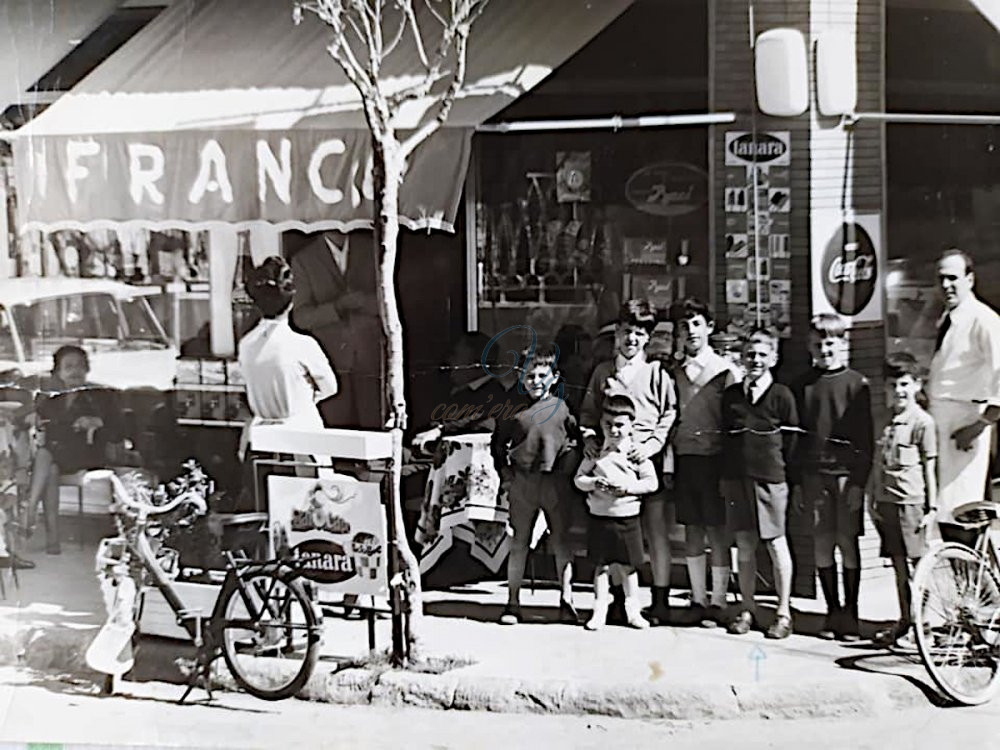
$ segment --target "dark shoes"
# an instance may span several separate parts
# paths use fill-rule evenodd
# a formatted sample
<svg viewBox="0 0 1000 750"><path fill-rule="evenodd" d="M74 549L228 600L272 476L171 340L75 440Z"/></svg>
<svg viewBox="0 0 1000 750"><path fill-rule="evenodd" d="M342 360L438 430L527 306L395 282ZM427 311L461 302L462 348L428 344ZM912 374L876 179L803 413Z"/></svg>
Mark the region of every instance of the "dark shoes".
<svg viewBox="0 0 1000 750"><path fill-rule="evenodd" d="M844 642L857 642L861 640L859 629L859 623L856 615L850 612L844 612L842 616L842 622L839 634L839 639Z"/></svg>
<svg viewBox="0 0 1000 750"><path fill-rule="evenodd" d="M522 616L520 606L508 604L505 608L499 619L499 623L505 625L516 625L522 621Z"/></svg>
<svg viewBox="0 0 1000 750"><path fill-rule="evenodd" d="M823 640L835 640L838 636L840 632L840 623L842 616L841 610L838 609L828 612L823 625L816 635Z"/></svg>
<svg viewBox="0 0 1000 750"><path fill-rule="evenodd" d="M740 635L744 635L750 632L754 623L754 616L750 611L744 610L739 613L735 619L731 622L727 628L728 634Z"/></svg>
<svg viewBox="0 0 1000 750"><path fill-rule="evenodd" d="M559 608L559 622L576 625L580 624L580 616L573 604L561 598Z"/></svg>
<svg viewBox="0 0 1000 750"><path fill-rule="evenodd" d="M703 608L704 614L702 618L698 624L704 628L710 629L725 625L725 608L715 605L709 605L707 608Z"/></svg>
<svg viewBox="0 0 1000 750"><path fill-rule="evenodd" d="M778 615L772 625L765 633L765 637L769 639L783 639L789 637L793 631L793 625L792 618L787 615Z"/></svg>
<svg viewBox="0 0 1000 750"><path fill-rule="evenodd" d="M908 634L911 628L911 624L905 620L900 620L888 628L879 631L872 637L872 642L883 647L890 647L896 645L899 640ZM903 645L909 645L908 643Z"/></svg>

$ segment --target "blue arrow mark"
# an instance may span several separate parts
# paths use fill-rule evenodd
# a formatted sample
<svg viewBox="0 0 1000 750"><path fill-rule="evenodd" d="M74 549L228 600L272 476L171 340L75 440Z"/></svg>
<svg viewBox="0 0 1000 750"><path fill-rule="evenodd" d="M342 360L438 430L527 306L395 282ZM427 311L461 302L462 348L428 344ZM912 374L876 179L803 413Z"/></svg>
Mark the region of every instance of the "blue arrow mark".
<svg viewBox="0 0 1000 750"><path fill-rule="evenodd" d="M759 681L759 673L761 661L767 658L766 654L762 648L758 645L755 645L748 656L753 663L754 667L754 680L755 682Z"/></svg>

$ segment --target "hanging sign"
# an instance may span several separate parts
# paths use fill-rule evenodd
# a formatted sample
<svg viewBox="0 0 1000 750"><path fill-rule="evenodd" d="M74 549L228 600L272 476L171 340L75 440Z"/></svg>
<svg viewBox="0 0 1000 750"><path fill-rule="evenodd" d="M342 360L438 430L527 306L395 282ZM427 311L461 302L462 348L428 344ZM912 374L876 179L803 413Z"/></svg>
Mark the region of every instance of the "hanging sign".
<svg viewBox="0 0 1000 750"><path fill-rule="evenodd" d="M814 212L812 216L812 245L811 252L813 313L834 312L854 322L875 322L883 320L882 292L884 260L881 245L881 217L878 213L858 214L845 220L841 211Z"/></svg>
<svg viewBox="0 0 1000 750"><path fill-rule="evenodd" d="M707 201L707 174L696 166L683 163L658 163L641 168L631 175L626 184L625 190L626 196L633 207L645 213L661 216L678 216L691 213L703 207Z"/></svg>

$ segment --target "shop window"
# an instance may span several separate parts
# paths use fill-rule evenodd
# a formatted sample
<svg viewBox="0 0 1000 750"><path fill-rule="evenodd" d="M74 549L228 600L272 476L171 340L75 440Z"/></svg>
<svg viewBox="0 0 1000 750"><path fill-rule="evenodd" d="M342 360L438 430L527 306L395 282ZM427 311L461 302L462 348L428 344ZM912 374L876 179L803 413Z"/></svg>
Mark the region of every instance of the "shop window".
<svg viewBox="0 0 1000 750"><path fill-rule="evenodd" d="M645 297L662 310L681 297L693 295L709 298L706 130L698 128L656 132L584 133L482 137L477 146L476 214L474 240L479 329L492 335L514 326L530 326L540 340L552 341L567 325L581 326L592 334L615 316L622 298Z"/></svg>

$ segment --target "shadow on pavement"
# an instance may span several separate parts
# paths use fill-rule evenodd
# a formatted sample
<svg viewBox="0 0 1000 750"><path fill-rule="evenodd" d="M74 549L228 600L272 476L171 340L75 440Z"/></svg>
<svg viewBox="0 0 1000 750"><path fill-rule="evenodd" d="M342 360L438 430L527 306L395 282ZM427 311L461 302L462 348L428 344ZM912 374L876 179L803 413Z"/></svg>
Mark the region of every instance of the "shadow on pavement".
<svg viewBox="0 0 1000 750"><path fill-rule="evenodd" d="M897 650L890 651L867 643L864 652L838 659L834 662L841 668L865 673L887 675L897 677L919 689L931 705L945 707L951 705L949 701L939 694L929 681L920 658L916 652Z"/></svg>

